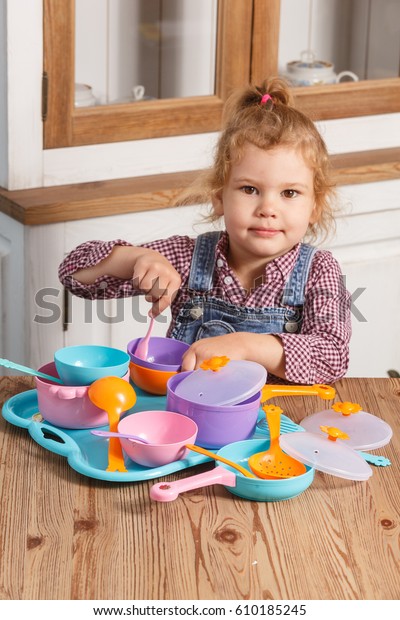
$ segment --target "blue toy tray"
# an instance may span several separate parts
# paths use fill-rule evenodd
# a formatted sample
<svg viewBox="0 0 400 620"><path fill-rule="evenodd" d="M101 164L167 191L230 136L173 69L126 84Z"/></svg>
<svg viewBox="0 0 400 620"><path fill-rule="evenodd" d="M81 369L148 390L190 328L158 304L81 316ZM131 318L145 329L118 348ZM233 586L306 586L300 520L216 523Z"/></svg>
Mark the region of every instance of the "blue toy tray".
<svg viewBox="0 0 400 620"><path fill-rule="evenodd" d="M95 436L88 429L80 430L72 430L59 427L42 420L38 409L37 390L29 390L13 396L4 403L2 414L5 420L16 426L27 429L33 440L47 450L67 458L70 467L79 473L92 478L112 482L132 482L158 478L197 465L210 461L209 457L194 452L190 452L187 458L154 468L149 468L138 465L125 456L125 465L128 472L106 472L108 461L108 441ZM164 410L166 406L166 396L152 396L135 388L137 395L137 401L133 409L123 415L148 410ZM261 409L254 438L264 437L268 440L269 434L265 419L265 415ZM281 433L305 430L282 414L281 419ZM107 430L105 425L102 429Z"/></svg>

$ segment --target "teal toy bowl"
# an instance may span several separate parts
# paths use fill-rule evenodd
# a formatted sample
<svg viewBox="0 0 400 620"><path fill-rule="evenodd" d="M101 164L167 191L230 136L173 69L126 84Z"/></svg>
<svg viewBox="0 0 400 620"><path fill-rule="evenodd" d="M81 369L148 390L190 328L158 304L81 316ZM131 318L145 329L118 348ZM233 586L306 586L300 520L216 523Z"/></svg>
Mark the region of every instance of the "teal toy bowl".
<svg viewBox="0 0 400 620"><path fill-rule="evenodd" d="M58 375L65 385L80 386L89 385L98 379L107 376L112 376L123 377L129 369L129 365L130 357L125 351L110 347L95 345L80 345L61 348L54 355L54 360Z"/></svg>

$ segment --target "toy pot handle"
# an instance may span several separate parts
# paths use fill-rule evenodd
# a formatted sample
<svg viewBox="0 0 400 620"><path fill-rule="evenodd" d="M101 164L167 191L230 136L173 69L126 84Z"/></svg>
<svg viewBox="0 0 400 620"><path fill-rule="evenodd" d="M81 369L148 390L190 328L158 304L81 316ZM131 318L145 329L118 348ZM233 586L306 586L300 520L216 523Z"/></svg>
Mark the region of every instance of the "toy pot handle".
<svg viewBox="0 0 400 620"><path fill-rule="evenodd" d="M356 82L360 80L359 79L357 75L351 71L341 71L336 77L336 82L339 83L343 77L350 77L352 80Z"/></svg>
<svg viewBox="0 0 400 620"><path fill-rule="evenodd" d="M77 397L77 389L74 387L70 387L72 388L68 388L61 390L60 389L57 393L58 398L61 400L69 400L73 399Z"/></svg>
<svg viewBox="0 0 400 620"><path fill-rule="evenodd" d="M191 490L216 484L220 484L232 487L236 487L236 475L232 472L220 466L218 466L211 470L194 476L171 482L163 482L153 485L150 490L150 498L157 501L164 502L176 500L180 493Z"/></svg>
<svg viewBox="0 0 400 620"><path fill-rule="evenodd" d="M262 405L266 401L276 396L297 395L303 396L308 395L315 395L325 400L330 400L334 398L336 393L334 388L327 385L317 384L309 386L283 385L277 385L267 384L262 388L261 395L261 401Z"/></svg>

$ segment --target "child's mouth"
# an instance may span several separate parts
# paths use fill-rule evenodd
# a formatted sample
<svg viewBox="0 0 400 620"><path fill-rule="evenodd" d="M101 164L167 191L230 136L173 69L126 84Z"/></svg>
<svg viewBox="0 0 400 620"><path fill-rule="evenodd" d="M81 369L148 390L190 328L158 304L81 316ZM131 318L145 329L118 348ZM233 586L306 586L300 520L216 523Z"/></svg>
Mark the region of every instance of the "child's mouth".
<svg viewBox="0 0 400 620"><path fill-rule="evenodd" d="M250 232L258 236L266 238L271 238L277 236L281 231L281 230L266 228L252 228L251 227Z"/></svg>

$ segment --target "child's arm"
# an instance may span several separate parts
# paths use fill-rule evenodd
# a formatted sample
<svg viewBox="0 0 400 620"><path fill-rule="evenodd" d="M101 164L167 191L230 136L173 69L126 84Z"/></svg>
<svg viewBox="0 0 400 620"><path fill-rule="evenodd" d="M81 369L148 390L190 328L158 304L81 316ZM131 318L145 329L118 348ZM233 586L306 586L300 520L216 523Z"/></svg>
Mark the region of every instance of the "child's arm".
<svg viewBox="0 0 400 620"><path fill-rule="evenodd" d="M300 333L266 334L256 334L244 332L234 333L196 341L185 354L182 369L189 370L199 367L202 361L211 357L225 355L233 359L244 359L256 361L264 366L269 373L293 383L302 384L332 383L346 374L349 360L349 344L351 333L350 309L351 303L350 296L344 287L342 274L338 263L329 252L318 252L314 259L306 290L306 298L303 310L303 321Z"/></svg>
<svg viewBox="0 0 400 620"><path fill-rule="evenodd" d="M114 243L89 242L77 248L65 259L60 267L60 279L72 292L86 296L97 297L94 285L99 278L102 283L105 277L111 283L106 295L104 287L99 289L105 297L118 297L130 291L132 295L135 291L145 294L146 300L153 304L152 315L156 316L168 307L179 289L181 281L180 275L167 259L160 253L149 248L132 246L128 244L121 245Z"/></svg>

